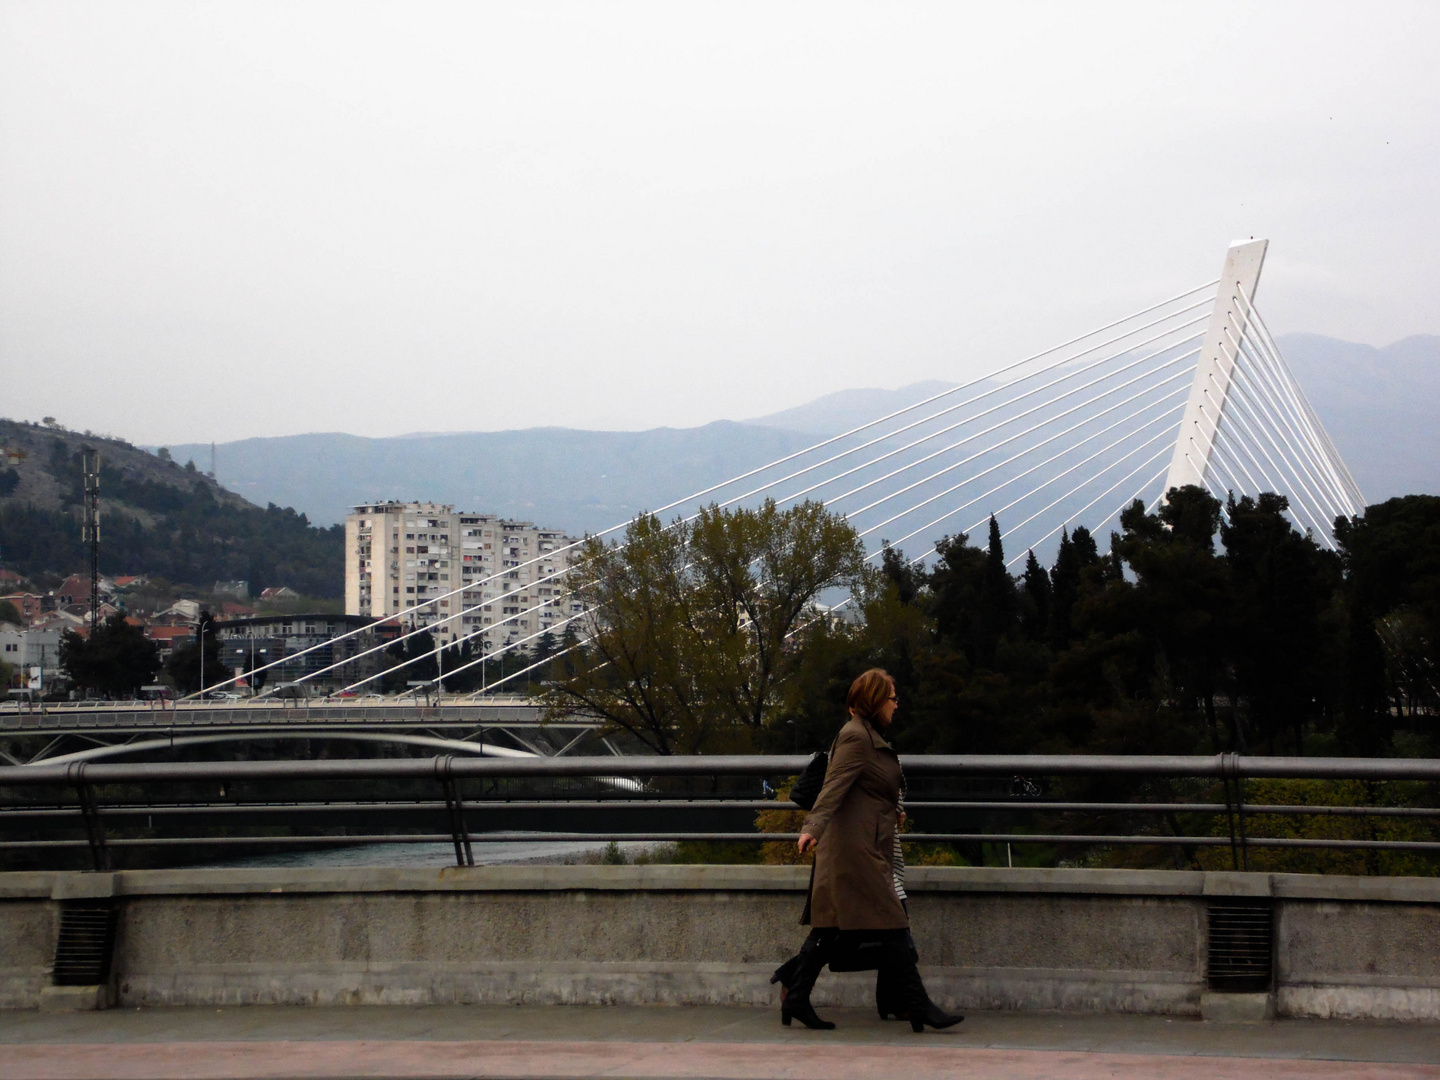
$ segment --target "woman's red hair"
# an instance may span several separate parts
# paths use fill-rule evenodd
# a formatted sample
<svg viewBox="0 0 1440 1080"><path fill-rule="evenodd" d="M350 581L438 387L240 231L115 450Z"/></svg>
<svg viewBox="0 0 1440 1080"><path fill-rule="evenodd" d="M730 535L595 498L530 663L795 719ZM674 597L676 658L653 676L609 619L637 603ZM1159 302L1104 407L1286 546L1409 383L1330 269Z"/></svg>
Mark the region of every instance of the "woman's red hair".
<svg viewBox="0 0 1440 1080"><path fill-rule="evenodd" d="M853 681L849 690L846 701L847 709L863 719L870 720L877 715L881 707L895 692L895 681L884 669L874 668L864 672Z"/></svg>

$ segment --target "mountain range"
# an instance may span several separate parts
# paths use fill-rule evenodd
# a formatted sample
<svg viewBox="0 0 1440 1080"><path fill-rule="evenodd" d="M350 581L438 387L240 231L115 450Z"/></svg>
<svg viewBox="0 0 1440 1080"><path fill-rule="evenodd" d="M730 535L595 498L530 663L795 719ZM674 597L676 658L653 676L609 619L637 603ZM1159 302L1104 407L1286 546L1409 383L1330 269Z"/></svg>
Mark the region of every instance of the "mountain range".
<svg viewBox="0 0 1440 1080"><path fill-rule="evenodd" d="M894 390L844 389L796 407L743 421L722 420L696 428L617 432L551 428L374 438L334 433L240 440L217 446L218 478L225 487L256 503L293 507L321 526L343 520L350 506L367 501L424 499L529 520L575 533L599 530L806 447L812 443L948 389L955 383L928 380ZM1279 340L1281 349L1370 503L1409 493L1440 494L1440 431L1431 415L1440 401L1440 336L1418 335L1381 348L1310 334L1288 334ZM175 460L209 463L209 444L171 446Z"/></svg>

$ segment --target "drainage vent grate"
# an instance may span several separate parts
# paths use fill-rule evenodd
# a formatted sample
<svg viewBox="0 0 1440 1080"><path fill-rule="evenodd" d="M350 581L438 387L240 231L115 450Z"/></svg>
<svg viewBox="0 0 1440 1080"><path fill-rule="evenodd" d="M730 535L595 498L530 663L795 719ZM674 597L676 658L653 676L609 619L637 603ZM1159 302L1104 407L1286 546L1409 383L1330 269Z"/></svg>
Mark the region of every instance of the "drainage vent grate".
<svg viewBox="0 0 1440 1080"><path fill-rule="evenodd" d="M1208 985L1212 991L1244 993L1266 992L1270 989L1272 977L1273 935L1273 907L1269 900L1255 901L1227 900L1209 903L1208 912L1209 944L1207 962Z"/></svg>
<svg viewBox="0 0 1440 1080"><path fill-rule="evenodd" d="M53 966L52 981L57 986L85 986L105 984L109 979L117 919L117 913L113 900L65 901L61 902L60 923Z"/></svg>

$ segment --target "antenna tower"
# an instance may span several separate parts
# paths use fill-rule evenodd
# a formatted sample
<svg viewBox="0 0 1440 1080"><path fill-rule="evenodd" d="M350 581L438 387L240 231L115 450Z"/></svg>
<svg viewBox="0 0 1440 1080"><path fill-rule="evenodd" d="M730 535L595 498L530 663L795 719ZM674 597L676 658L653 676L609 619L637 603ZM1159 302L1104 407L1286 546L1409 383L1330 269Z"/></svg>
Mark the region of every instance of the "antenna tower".
<svg viewBox="0 0 1440 1080"><path fill-rule="evenodd" d="M92 636L97 627L99 610L99 576L98 561L100 534L99 513L99 480L100 458L99 451L93 448L85 448L83 452L84 490L84 526L83 539L90 547L90 623Z"/></svg>

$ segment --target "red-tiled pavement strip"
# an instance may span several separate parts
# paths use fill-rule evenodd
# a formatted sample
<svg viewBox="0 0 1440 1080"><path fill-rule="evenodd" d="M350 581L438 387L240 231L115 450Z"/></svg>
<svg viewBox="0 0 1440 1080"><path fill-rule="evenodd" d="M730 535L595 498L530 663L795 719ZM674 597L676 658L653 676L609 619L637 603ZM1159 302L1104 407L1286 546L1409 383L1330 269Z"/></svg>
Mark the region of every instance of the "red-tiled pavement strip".
<svg viewBox="0 0 1440 1080"><path fill-rule="evenodd" d="M1290 1080L1294 1078L1332 1078L1350 1080L1440 1080L1440 1065L1237 1057L943 1047L696 1042L388 1041L325 1041L15 1044L0 1047L0 1076L8 1080L189 1080L193 1078L512 1078L516 1079L606 1077L832 1080L981 1080Z"/></svg>

